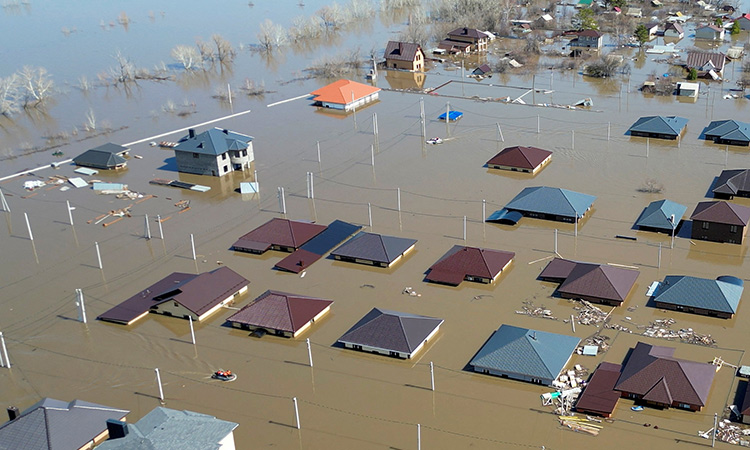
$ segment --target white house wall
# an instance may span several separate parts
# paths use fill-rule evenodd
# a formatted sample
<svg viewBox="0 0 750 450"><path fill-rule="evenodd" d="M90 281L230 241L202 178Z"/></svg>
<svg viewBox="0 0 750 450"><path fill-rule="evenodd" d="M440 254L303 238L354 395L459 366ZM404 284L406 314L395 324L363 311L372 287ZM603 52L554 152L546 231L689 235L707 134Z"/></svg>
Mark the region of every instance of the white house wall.
<svg viewBox="0 0 750 450"><path fill-rule="evenodd" d="M231 432L221 440L218 444L219 445L218 449L221 450L235 450L235 444L233 434L233 432Z"/></svg>

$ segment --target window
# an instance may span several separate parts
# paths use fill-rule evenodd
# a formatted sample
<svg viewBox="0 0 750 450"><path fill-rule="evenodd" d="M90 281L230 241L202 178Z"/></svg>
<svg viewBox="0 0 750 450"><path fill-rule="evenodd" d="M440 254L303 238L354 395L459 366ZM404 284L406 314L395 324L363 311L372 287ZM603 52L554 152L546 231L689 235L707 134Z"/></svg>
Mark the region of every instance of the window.
<svg viewBox="0 0 750 450"><path fill-rule="evenodd" d="M200 157L199 153L194 153L192 154L194 159L195 157L196 159Z"/></svg>
<svg viewBox="0 0 750 450"><path fill-rule="evenodd" d="M707 222L703 222L702 225L702 229L707 230L709 229L709 223Z"/></svg>
<svg viewBox="0 0 750 450"><path fill-rule="evenodd" d="M222 156L222 160L226 160L227 158L227 153L223 153Z"/></svg>
<svg viewBox="0 0 750 450"><path fill-rule="evenodd" d="M731 225L730 228L730 232L732 233L736 233L738 228L737 225Z"/></svg>
<svg viewBox="0 0 750 450"><path fill-rule="evenodd" d="M225 172L225 173L229 171L227 170L229 170L227 165L224 165L223 168L223 172Z"/></svg>

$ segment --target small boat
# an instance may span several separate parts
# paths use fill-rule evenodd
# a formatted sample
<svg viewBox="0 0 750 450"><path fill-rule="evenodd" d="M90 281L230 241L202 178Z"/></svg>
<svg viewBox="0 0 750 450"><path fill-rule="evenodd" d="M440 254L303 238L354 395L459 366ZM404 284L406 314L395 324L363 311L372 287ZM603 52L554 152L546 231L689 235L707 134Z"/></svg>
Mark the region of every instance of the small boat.
<svg viewBox="0 0 750 450"><path fill-rule="evenodd" d="M427 140L426 143L434 145L441 144L443 143L443 140L441 138L437 137L434 137Z"/></svg>
<svg viewBox="0 0 750 450"><path fill-rule="evenodd" d="M226 371L219 369L221 370L218 370L212 374L211 378L216 379L222 381L230 382L236 380L237 376L238 375L234 374L230 371Z"/></svg>
<svg viewBox="0 0 750 450"><path fill-rule="evenodd" d="M644 410L644 407L639 405L631 407L631 410L634 411L639 412Z"/></svg>

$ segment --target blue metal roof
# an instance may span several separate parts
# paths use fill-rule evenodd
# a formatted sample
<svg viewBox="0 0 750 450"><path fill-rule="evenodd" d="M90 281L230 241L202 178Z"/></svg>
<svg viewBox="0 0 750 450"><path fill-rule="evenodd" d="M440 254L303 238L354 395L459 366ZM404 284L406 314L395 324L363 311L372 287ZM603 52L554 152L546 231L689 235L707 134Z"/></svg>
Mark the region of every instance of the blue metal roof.
<svg viewBox="0 0 750 450"><path fill-rule="evenodd" d="M513 199L506 205L505 209L542 213L570 217L582 217L591 206L597 197L560 188L544 187L529 187L524 189Z"/></svg>
<svg viewBox="0 0 750 450"><path fill-rule="evenodd" d="M450 121L455 121L462 117L463 113L458 111L449 111L448 116ZM446 117L446 113L443 113L437 118L444 121Z"/></svg>
<svg viewBox="0 0 750 450"><path fill-rule="evenodd" d="M734 314L738 307L743 290L743 286L720 279L713 280L688 276L667 276L657 289L653 301L688 307L698 308Z"/></svg>
<svg viewBox="0 0 750 450"><path fill-rule="evenodd" d="M560 373L580 342L577 337L527 329L503 324L489 339L470 363L472 366L533 377L545 380L553 380Z"/></svg>
<svg viewBox="0 0 750 450"><path fill-rule="evenodd" d="M666 200L655 201L649 204L644 210L636 222L636 226L654 228L670 231L678 225L686 211L687 207L672 201ZM670 217L674 214L674 225L670 221Z"/></svg>
<svg viewBox="0 0 750 450"><path fill-rule="evenodd" d="M679 135L688 122L688 119L677 116L647 116L639 118L629 129L629 132L635 131L643 133L649 133L667 135Z"/></svg>
<svg viewBox="0 0 750 450"><path fill-rule="evenodd" d="M721 120L717 121L713 121L703 130L703 134L709 137L715 137L720 139L727 140L750 142L750 123L741 122L733 120Z"/></svg>
<svg viewBox="0 0 750 450"><path fill-rule="evenodd" d="M521 213L517 211L510 211L504 208L493 213L485 220L491 222L507 222L514 225L523 217Z"/></svg>

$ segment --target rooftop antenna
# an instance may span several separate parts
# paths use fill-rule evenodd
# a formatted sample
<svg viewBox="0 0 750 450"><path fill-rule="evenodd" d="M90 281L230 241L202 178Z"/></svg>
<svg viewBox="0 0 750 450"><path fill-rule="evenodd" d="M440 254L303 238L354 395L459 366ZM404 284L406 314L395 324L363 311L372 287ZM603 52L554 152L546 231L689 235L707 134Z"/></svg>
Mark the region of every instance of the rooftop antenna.
<svg viewBox="0 0 750 450"><path fill-rule="evenodd" d="M531 339L536 340L536 332L534 331L532 331L530 337Z"/></svg>

